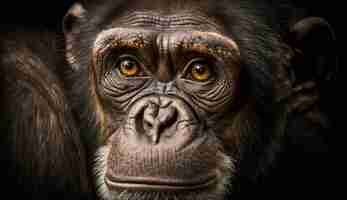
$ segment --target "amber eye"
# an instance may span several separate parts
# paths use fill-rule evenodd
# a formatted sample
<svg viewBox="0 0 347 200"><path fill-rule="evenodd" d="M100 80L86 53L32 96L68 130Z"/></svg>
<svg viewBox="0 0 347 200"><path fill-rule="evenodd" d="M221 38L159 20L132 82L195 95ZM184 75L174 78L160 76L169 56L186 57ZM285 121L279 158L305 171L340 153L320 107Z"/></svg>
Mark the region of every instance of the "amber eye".
<svg viewBox="0 0 347 200"><path fill-rule="evenodd" d="M200 81L205 81L209 79L210 79L211 75L211 71L209 66L208 63L202 62L196 62L191 65L191 75L193 79L193 80Z"/></svg>
<svg viewBox="0 0 347 200"><path fill-rule="evenodd" d="M138 62L130 58L125 58L118 62L117 66L120 72L125 76L131 77L134 76L138 75L140 71L140 67Z"/></svg>

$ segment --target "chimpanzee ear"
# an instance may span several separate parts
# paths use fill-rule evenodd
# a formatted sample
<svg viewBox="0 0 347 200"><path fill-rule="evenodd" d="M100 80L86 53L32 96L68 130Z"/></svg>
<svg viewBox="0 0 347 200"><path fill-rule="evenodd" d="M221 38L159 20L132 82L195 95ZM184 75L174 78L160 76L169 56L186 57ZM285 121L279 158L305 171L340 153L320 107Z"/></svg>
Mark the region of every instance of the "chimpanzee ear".
<svg viewBox="0 0 347 200"><path fill-rule="evenodd" d="M293 85L291 103L293 105L290 110L308 111L321 99L322 93L322 88L326 89L329 82L336 74L337 66L337 47L335 35L332 28L324 19L316 17L310 17L301 20L292 26L289 32L289 43L293 50L294 54L291 67L292 73L291 81Z"/></svg>
<svg viewBox="0 0 347 200"><path fill-rule="evenodd" d="M78 30L79 25L85 21L87 16L87 12L84 7L81 3L75 3L68 11L65 16L63 22L63 29L66 36L69 37L70 35L75 33L79 31Z"/></svg>
<svg viewBox="0 0 347 200"><path fill-rule="evenodd" d="M335 34L332 28L324 19L316 17L310 17L301 20L292 26L289 33L289 43L293 48L295 53L292 66L295 74L295 80L292 80L297 84L309 81L316 81L320 82L329 79L335 73L337 65L337 50Z"/></svg>
<svg viewBox="0 0 347 200"><path fill-rule="evenodd" d="M78 44L79 46L79 42L81 30L82 25L87 21L87 11L84 7L82 3L75 3L68 11L63 20L63 29L65 37L66 49L66 57L68 62L69 62L73 69L78 69L78 66L76 66L76 57L75 59L76 52L74 52L74 49L79 49Z"/></svg>

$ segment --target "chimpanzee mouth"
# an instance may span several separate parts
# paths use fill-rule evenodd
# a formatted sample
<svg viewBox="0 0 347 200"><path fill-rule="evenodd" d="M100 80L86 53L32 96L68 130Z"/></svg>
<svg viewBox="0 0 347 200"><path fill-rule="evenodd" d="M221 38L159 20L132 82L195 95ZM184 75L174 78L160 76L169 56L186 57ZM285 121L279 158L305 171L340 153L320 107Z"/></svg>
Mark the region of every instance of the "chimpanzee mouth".
<svg viewBox="0 0 347 200"><path fill-rule="evenodd" d="M199 190L207 188L217 184L217 175L210 175L203 178L198 178L200 179L186 181L180 180L168 179L153 177L115 177L113 176L109 177L105 176L105 182L108 188L112 190L113 189L139 190L143 190L148 191L148 190L155 191L171 191L194 190Z"/></svg>

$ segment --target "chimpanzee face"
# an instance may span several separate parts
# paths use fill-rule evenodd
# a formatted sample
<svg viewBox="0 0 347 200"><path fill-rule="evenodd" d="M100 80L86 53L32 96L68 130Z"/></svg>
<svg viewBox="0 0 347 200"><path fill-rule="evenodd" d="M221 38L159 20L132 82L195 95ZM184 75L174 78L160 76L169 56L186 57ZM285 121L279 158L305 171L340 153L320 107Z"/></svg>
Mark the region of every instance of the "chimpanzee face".
<svg viewBox="0 0 347 200"><path fill-rule="evenodd" d="M100 107L107 108L103 115L105 127L113 127L104 130L103 153L105 175L101 178L110 195L116 197L130 189L136 192L127 194L131 197L144 193L136 198L145 199L155 195L162 195L166 193L185 193L187 199L193 192L196 197L196 190L204 191L215 196L223 196L226 181L232 174L233 163L232 158L227 156L222 148L218 136L232 132L230 127L225 127L222 115L230 111L236 100L236 91L240 69L240 54L237 44L231 39L216 31L217 27L210 24L202 23L198 16L187 16L188 12L173 16L169 15L161 17L145 12L135 13L117 19L123 23L116 24L98 34L93 47L93 68L96 73L95 82L99 96ZM232 146L234 152L238 152L239 146ZM219 132L214 128L218 125L222 127ZM167 25L168 21L176 25Z"/></svg>

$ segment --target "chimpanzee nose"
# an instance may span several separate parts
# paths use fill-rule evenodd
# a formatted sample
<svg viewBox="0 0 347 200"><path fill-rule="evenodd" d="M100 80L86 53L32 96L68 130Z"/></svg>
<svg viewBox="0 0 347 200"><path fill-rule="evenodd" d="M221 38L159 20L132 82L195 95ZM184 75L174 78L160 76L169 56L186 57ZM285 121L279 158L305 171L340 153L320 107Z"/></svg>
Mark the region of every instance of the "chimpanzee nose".
<svg viewBox="0 0 347 200"><path fill-rule="evenodd" d="M142 125L144 133L150 140L153 144L157 144L162 136L168 137L173 134L176 130L172 130L177 121L178 117L178 113L176 107L172 105L172 101L168 99L162 99L161 101L157 102L150 101L144 109L143 114Z"/></svg>
<svg viewBox="0 0 347 200"><path fill-rule="evenodd" d="M130 108L125 123L123 127L126 138L126 143L129 145L134 145L133 148L142 148L154 145L170 149L174 148L176 150L182 149L191 143L194 139L201 127L198 124L194 113L187 103L182 99L171 96L156 96L153 95L142 98L141 100L135 102Z"/></svg>

